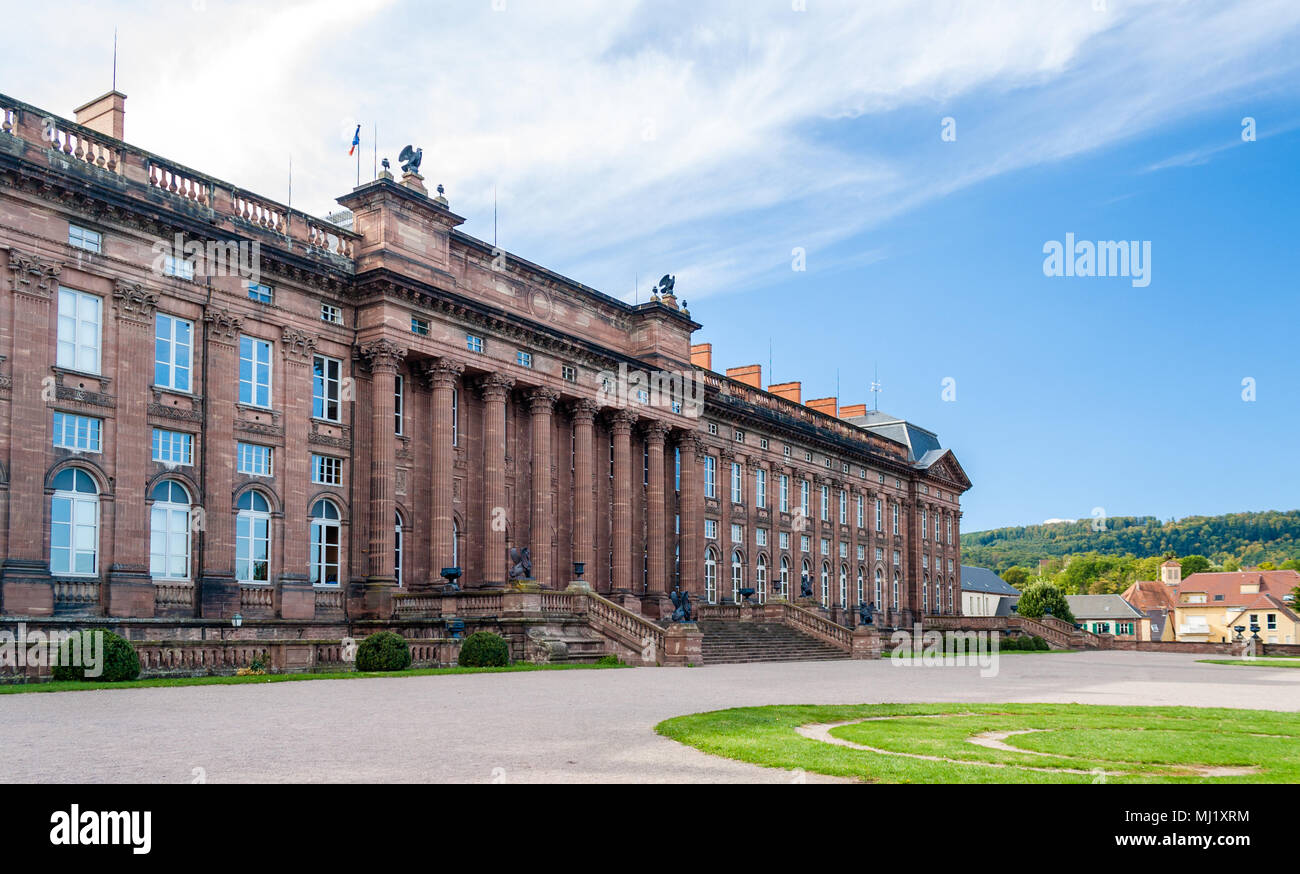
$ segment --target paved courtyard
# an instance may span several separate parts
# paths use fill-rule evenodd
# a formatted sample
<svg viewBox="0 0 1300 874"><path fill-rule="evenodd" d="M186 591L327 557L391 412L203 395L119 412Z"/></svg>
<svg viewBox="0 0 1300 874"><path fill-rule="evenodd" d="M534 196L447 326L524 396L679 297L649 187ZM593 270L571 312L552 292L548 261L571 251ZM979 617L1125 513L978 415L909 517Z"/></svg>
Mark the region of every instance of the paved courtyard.
<svg viewBox="0 0 1300 874"><path fill-rule="evenodd" d="M209 782L392 781L529 782L790 781L791 774L712 757L655 735L653 725L670 716L726 707L763 704L979 701L1212 706L1300 711L1300 670L1197 665L1194 655L1100 652L1071 654L1003 656L997 677L983 678L975 667L902 667L886 661L755 664L686 669L663 668L448 676L0 696L0 782L189 782L200 767Z"/></svg>

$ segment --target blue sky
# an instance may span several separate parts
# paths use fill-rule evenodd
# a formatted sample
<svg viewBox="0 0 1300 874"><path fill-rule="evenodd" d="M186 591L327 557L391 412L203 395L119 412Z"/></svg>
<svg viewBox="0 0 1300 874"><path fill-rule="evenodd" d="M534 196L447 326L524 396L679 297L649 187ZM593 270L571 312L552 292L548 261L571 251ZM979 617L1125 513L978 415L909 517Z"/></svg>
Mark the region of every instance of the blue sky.
<svg viewBox="0 0 1300 874"><path fill-rule="evenodd" d="M776 380L802 379L806 397L834 394L838 368L841 402L869 402L872 365L879 363L882 408L935 430L976 483L964 501L966 530L1106 513L1172 516L1295 507L1300 479L1291 449L1300 430L1300 368L1290 342L1299 308L1295 268L1300 155L1300 5L1291 0L1093 0L878 2L755 0L641 3L630 0L451 0L436 4L382 0L287 0L265 13L253 2L85 3L58 17L34 6L8 14L12 30L30 35L0 56L0 91L63 115L108 87L113 27L119 28L118 86L127 94L127 141L283 201L293 158L293 206L323 214L356 180L346 147L357 122L363 123L363 179L370 177L376 124L379 154L394 159L404 143L422 144L428 185L443 183L468 232L491 240L494 193L503 248L628 300L669 271L715 350L715 368L767 361L771 336ZM1044 277L1042 246L1070 232L1080 240L1149 240L1153 281L1137 289L1127 279ZM1244 116L1256 119L1258 140L1241 141ZM807 271L791 271L793 248L807 251ZM956 401L940 400L943 378L956 380ZM942 118L955 119L956 140L940 140ZM1256 379L1257 400L1241 400L1243 378Z"/></svg>

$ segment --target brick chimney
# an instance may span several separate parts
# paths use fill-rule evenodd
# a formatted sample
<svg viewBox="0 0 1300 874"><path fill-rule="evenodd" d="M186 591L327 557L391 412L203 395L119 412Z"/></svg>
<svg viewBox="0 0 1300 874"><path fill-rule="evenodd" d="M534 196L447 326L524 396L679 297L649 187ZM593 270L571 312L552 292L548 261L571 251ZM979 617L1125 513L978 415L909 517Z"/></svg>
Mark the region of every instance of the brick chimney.
<svg viewBox="0 0 1300 874"><path fill-rule="evenodd" d="M865 404L855 404L842 406L839 413L840 417L845 419L865 416L867 411Z"/></svg>
<svg viewBox="0 0 1300 874"><path fill-rule="evenodd" d="M800 381L769 385L768 391L777 396L795 403L802 403L801 390L801 383Z"/></svg>
<svg viewBox="0 0 1300 874"><path fill-rule="evenodd" d="M694 344L690 346L691 364L694 366L703 368L712 371L712 343L704 343L702 344Z"/></svg>
<svg viewBox="0 0 1300 874"><path fill-rule="evenodd" d="M761 365L756 364L726 369L725 375L730 378L750 386L761 390L762 386Z"/></svg>
<svg viewBox="0 0 1300 874"><path fill-rule="evenodd" d="M75 122L97 132L120 140L124 140L124 105L126 94L113 90L75 109Z"/></svg>
<svg viewBox="0 0 1300 874"><path fill-rule="evenodd" d="M805 403L807 407L815 411L834 417L838 416L838 400L835 396L826 398L812 399Z"/></svg>

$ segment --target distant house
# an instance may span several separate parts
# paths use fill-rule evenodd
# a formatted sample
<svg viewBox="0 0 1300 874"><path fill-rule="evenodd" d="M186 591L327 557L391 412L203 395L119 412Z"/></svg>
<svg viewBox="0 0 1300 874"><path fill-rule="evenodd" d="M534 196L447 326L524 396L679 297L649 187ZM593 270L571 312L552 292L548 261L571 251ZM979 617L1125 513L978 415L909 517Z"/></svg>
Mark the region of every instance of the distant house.
<svg viewBox="0 0 1300 874"><path fill-rule="evenodd" d="M997 574L986 568L961 565L962 593L962 614L968 616L1004 616L1010 614L1009 605L1019 600L1020 592L1001 579Z"/></svg>
<svg viewBox="0 0 1300 874"><path fill-rule="evenodd" d="M1150 640L1175 641L1175 628L1173 617L1176 606L1177 581L1171 586L1163 581L1135 581L1119 596L1148 618L1150 625Z"/></svg>
<svg viewBox="0 0 1300 874"><path fill-rule="evenodd" d="M1195 642L1219 642L1232 640L1236 634L1234 626L1246 626L1245 636L1250 636L1249 625L1260 624L1260 638L1266 643L1296 643L1300 638L1300 619L1295 612L1292 591L1300 582L1300 573L1291 570L1269 571L1252 569L1235 572L1197 573L1181 581L1174 591L1176 640Z"/></svg>
<svg viewBox="0 0 1300 874"><path fill-rule="evenodd" d="M1075 619L1085 630L1098 634L1108 634L1120 639L1151 640L1151 621L1145 614L1119 595L1067 595L1066 600Z"/></svg>

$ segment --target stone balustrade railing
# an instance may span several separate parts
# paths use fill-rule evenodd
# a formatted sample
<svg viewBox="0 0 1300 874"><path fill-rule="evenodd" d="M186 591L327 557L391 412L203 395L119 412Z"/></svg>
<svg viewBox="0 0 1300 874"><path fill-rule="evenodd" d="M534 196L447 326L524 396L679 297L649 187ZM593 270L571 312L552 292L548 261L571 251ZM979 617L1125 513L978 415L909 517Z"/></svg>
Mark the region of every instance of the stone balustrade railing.
<svg viewBox="0 0 1300 874"><path fill-rule="evenodd" d="M155 585L155 607L167 607L192 606L194 602L194 587L192 583L166 583L160 582Z"/></svg>
<svg viewBox="0 0 1300 874"><path fill-rule="evenodd" d="M327 613L342 612L344 608L344 592L340 589L318 589L314 590L315 598L316 613Z"/></svg>
<svg viewBox="0 0 1300 874"><path fill-rule="evenodd" d="M55 604L64 607L83 607L98 604L100 595L100 585L97 579L79 580L55 579L53 583L53 596Z"/></svg>
<svg viewBox="0 0 1300 874"><path fill-rule="evenodd" d="M836 647L851 653L853 646L853 631L814 612L788 602L777 602L766 605L767 610L777 610L781 622Z"/></svg>
<svg viewBox="0 0 1300 874"><path fill-rule="evenodd" d="M655 654L664 653L665 630L657 624L610 601L595 593L587 593L580 596L585 602L585 610L589 623L597 632L614 639L635 652L645 652L649 643L653 645Z"/></svg>
<svg viewBox="0 0 1300 874"><path fill-rule="evenodd" d="M163 192L208 212L218 225L224 219L231 232L271 235L273 244L302 246L303 250L351 260L361 235L271 200L253 195L233 185L171 162L151 153L103 135L68 120L48 115L37 108L0 94L0 132L21 139L45 154L51 153L112 174L139 186L142 194L147 191Z"/></svg>
<svg viewBox="0 0 1300 874"><path fill-rule="evenodd" d="M269 585L240 585L240 608L245 609L272 609L274 605L274 588Z"/></svg>

